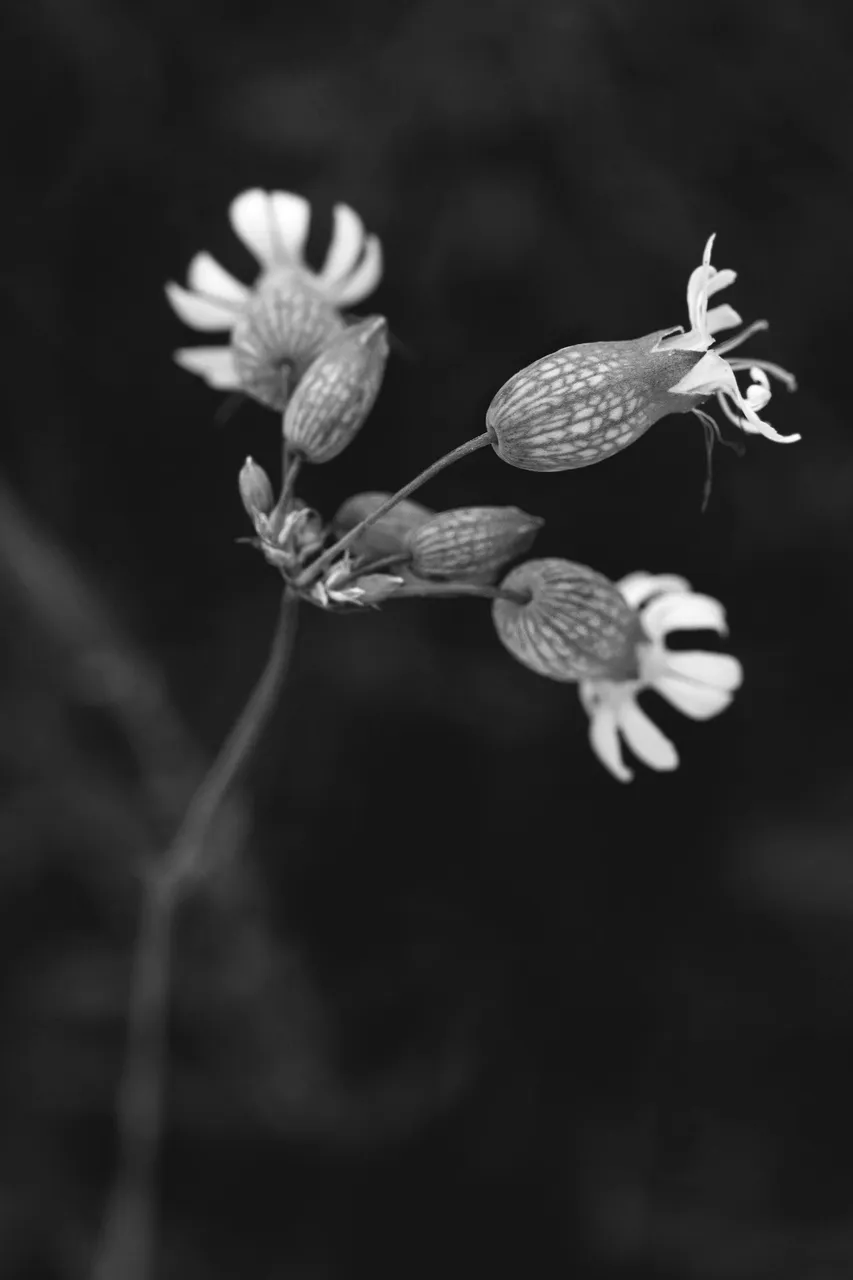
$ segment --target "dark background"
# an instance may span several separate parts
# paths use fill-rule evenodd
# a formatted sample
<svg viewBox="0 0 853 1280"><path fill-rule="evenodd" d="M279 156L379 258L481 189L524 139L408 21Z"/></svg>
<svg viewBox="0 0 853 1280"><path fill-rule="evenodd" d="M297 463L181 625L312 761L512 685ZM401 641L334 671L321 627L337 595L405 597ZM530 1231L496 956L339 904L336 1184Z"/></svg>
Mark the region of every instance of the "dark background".
<svg viewBox="0 0 853 1280"><path fill-rule="evenodd" d="M262 665L276 610L276 577L248 547L235 476L248 452L275 470L279 443L272 416L248 404L217 426L222 397L171 364L172 349L198 340L171 315L161 291L202 247L247 279L252 265L226 224L229 199L250 185L304 192L315 206L314 261L324 252L334 200L351 203L386 246L386 279L361 310L385 313L398 340L378 404L361 436L339 460L306 474L302 494L328 514L358 489L390 489L481 428L488 400L514 370L556 347L683 324L685 279L715 229L717 265L741 272L728 301L773 325L749 349L797 372L798 395L776 394L768 418L803 441L787 448L751 437L744 459L719 451L710 510L702 517L703 433L691 417L671 417L605 465L557 475L524 474L483 451L436 479L422 494L432 506L511 502L548 519L535 553L568 556L616 578L635 569L679 573L725 602L746 685L723 717L698 725L658 704L652 714L682 751L680 771L619 786L592 756L575 690L535 677L504 653L482 601L405 602L343 619L304 609L288 691L221 832L235 855L181 916L175 971L168 1131L162 1177L162 1276L318 1280L489 1276L840 1280L853 1275L853 756L849 741L853 599L853 442L848 408L853 167L851 49L844 7L805 1L629 4L624 0L227 1L17 0L6 7L0 66L4 151L0 254L4 327L0 606L2 610L0 881L0 1273L4 1278L85 1276L114 1165L112 1117L141 865L158 854Z"/></svg>

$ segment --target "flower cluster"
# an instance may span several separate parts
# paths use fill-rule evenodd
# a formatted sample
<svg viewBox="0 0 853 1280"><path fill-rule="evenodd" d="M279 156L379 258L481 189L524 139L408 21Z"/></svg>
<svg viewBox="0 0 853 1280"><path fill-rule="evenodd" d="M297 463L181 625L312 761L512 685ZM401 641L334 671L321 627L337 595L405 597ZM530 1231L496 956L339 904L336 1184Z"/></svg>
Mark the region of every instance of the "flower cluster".
<svg viewBox="0 0 853 1280"><path fill-rule="evenodd" d="M290 193L253 190L236 197L229 210L232 228L258 261L261 272L251 286L243 285L204 252L191 260L187 287L167 285L167 298L181 319L195 329L227 332L228 345L181 349L175 360L217 389L239 390L280 415L283 477L278 497L264 468L248 458L239 476L239 492L256 534L251 541L283 578L288 591L325 610L360 608L410 596L477 595L490 599L497 636L512 656L542 677L577 685L594 753L618 780L634 776L623 758L623 742L653 770L671 770L679 764L676 750L639 705L639 694L651 689L689 717L706 720L725 709L743 678L739 661L719 652L669 650L666 641L670 631L688 629L726 634L724 607L677 576L634 573L616 583L588 567L558 558L523 561L505 572L529 548L543 521L515 507L474 506L435 512L409 496L439 470L475 449L490 445L502 460L529 471L558 471L591 465L626 447L666 414L691 412L714 437L720 426L699 406L712 395L738 429L784 443L800 437L779 435L761 415L771 398L770 375L794 390L794 376L768 361L723 358L767 323L759 320L717 347L717 335L742 323L729 304L708 305L710 298L734 282L736 273L711 266L712 235L687 287L688 328L661 329L639 339L579 344L544 357L509 378L488 407L485 432L436 462L396 493L364 492L347 499L329 523L296 495L300 467L332 461L354 440L379 395L388 353L387 323L381 315L356 320L341 310L361 301L380 283L382 247L350 207L335 205L332 242L319 272L304 259L312 210L304 198ZM735 375L744 373L752 380L743 391Z"/></svg>

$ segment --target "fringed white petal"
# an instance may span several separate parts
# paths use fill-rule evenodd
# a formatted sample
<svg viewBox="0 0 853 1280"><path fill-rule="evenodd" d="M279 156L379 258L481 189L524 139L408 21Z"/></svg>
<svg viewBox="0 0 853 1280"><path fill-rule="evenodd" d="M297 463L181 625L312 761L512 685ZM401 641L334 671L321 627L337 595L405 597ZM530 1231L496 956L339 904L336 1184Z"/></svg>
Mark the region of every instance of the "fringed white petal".
<svg viewBox="0 0 853 1280"><path fill-rule="evenodd" d="M212 387L222 390L236 389L242 385L236 369L231 348L226 346L220 347L201 347L181 349L174 353L175 362L183 368L202 377Z"/></svg>
<svg viewBox="0 0 853 1280"><path fill-rule="evenodd" d="M329 249L323 266L318 275L318 281L324 286L338 284L352 272L363 251L365 239L365 230L362 220L356 212L346 204L336 204L333 213L333 233Z"/></svg>
<svg viewBox="0 0 853 1280"><path fill-rule="evenodd" d="M708 311L706 322L707 332L712 335L725 329L735 327L741 324L742 320L738 312L728 304L722 304Z"/></svg>
<svg viewBox="0 0 853 1280"><path fill-rule="evenodd" d="M616 584L627 603L636 610L653 596L664 593L690 592L690 583L675 575L655 575L642 571L637 571L619 580Z"/></svg>
<svg viewBox="0 0 853 1280"><path fill-rule="evenodd" d="M174 283L168 283L165 288L166 297L173 309L182 321L190 327L203 331L230 330L234 325L239 314L239 308L232 303L207 298L189 291Z"/></svg>
<svg viewBox="0 0 853 1280"><path fill-rule="evenodd" d="M236 307L243 307L251 295L251 290L227 272L210 254L202 252L193 257L188 270L188 282L191 289L213 300L218 300Z"/></svg>
<svg viewBox="0 0 853 1280"><path fill-rule="evenodd" d="M676 676L666 676L654 681L652 687L678 710L692 719L703 720L711 718L722 712L731 703L732 695L721 689L695 683Z"/></svg>
<svg viewBox="0 0 853 1280"><path fill-rule="evenodd" d="M676 629L706 629L716 631L720 634L726 634L725 610L720 602L710 597L694 593L671 593L654 600L644 611L642 617L643 625L652 639L657 640Z"/></svg>
<svg viewBox="0 0 853 1280"><path fill-rule="evenodd" d="M372 293L381 280L383 269L383 260L381 244L376 236L368 236L365 242L364 254L360 263L352 273L338 284L326 287L327 296L340 306L353 306Z"/></svg>
<svg viewBox="0 0 853 1280"><path fill-rule="evenodd" d="M667 655L667 666L669 671L692 681L727 692L733 691L741 685L743 678L743 669L740 662L730 655L699 651L679 652L669 651Z"/></svg>
<svg viewBox="0 0 853 1280"><path fill-rule="evenodd" d="M617 725L634 753L649 766L660 771L669 771L678 767L679 759L676 749L670 741L649 718L633 699L628 698L622 702L616 714Z"/></svg>

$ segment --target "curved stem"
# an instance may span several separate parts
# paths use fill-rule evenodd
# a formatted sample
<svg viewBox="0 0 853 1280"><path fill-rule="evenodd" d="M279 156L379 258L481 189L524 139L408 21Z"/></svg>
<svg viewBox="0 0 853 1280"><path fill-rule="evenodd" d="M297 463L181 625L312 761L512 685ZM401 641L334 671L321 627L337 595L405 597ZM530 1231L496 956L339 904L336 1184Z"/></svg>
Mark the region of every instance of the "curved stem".
<svg viewBox="0 0 853 1280"><path fill-rule="evenodd" d="M295 586L301 589L313 582L328 566L338 556L357 540L361 533L439 472L469 454L491 443L494 439L493 431L488 430L479 436L469 440L435 462L398 491L344 535L306 568L296 581Z"/></svg>
<svg viewBox="0 0 853 1280"><path fill-rule="evenodd" d="M523 607L530 602L532 595L529 591L525 593L486 584L458 582L425 582L416 584L410 583L396 590L392 598L397 599L407 596L471 596L489 599L502 599Z"/></svg>
<svg viewBox="0 0 853 1280"><path fill-rule="evenodd" d="M155 1182L163 1120L171 952L174 916L185 885L204 871L210 827L228 791L258 741L272 711L285 674L293 642L298 599L286 588L267 663L255 688L191 802L185 816L161 864L154 868L144 887L131 974L125 1054L117 1101L118 1170L92 1266L93 1280L150 1280L154 1274Z"/></svg>
<svg viewBox="0 0 853 1280"><path fill-rule="evenodd" d="M286 441L283 446L282 461L282 484L280 494L274 514L280 517L282 523L286 517L293 495L295 483L301 466L301 458L297 455L291 455Z"/></svg>

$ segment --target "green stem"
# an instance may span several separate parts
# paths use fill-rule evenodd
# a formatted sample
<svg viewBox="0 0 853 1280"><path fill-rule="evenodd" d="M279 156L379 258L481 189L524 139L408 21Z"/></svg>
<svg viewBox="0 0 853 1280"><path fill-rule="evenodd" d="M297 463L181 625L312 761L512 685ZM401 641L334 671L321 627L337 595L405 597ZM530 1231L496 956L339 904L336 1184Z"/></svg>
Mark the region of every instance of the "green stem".
<svg viewBox="0 0 853 1280"><path fill-rule="evenodd" d="M294 584L297 589L302 589L310 584L344 551L356 541L362 532L442 470L469 454L493 442L495 435L489 430L445 455L423 471L350 530L305 569Z"/></svg>
<svg viewBox="0 0 853 1280"><path fill-rule="evenodd" d="M184 818L161 864L153 870L144 888L131 974L124 1064L117 1098L118 1170L92 1266L92 1280L150 1280L154 1274L156 1171L164 1114L164 1088L173 920L184 888L204 871L211 826L227 793L257 743L273 709L285 675L293 643L298 599L285 589L267 664L254 690L192 800Z"/></svg>

